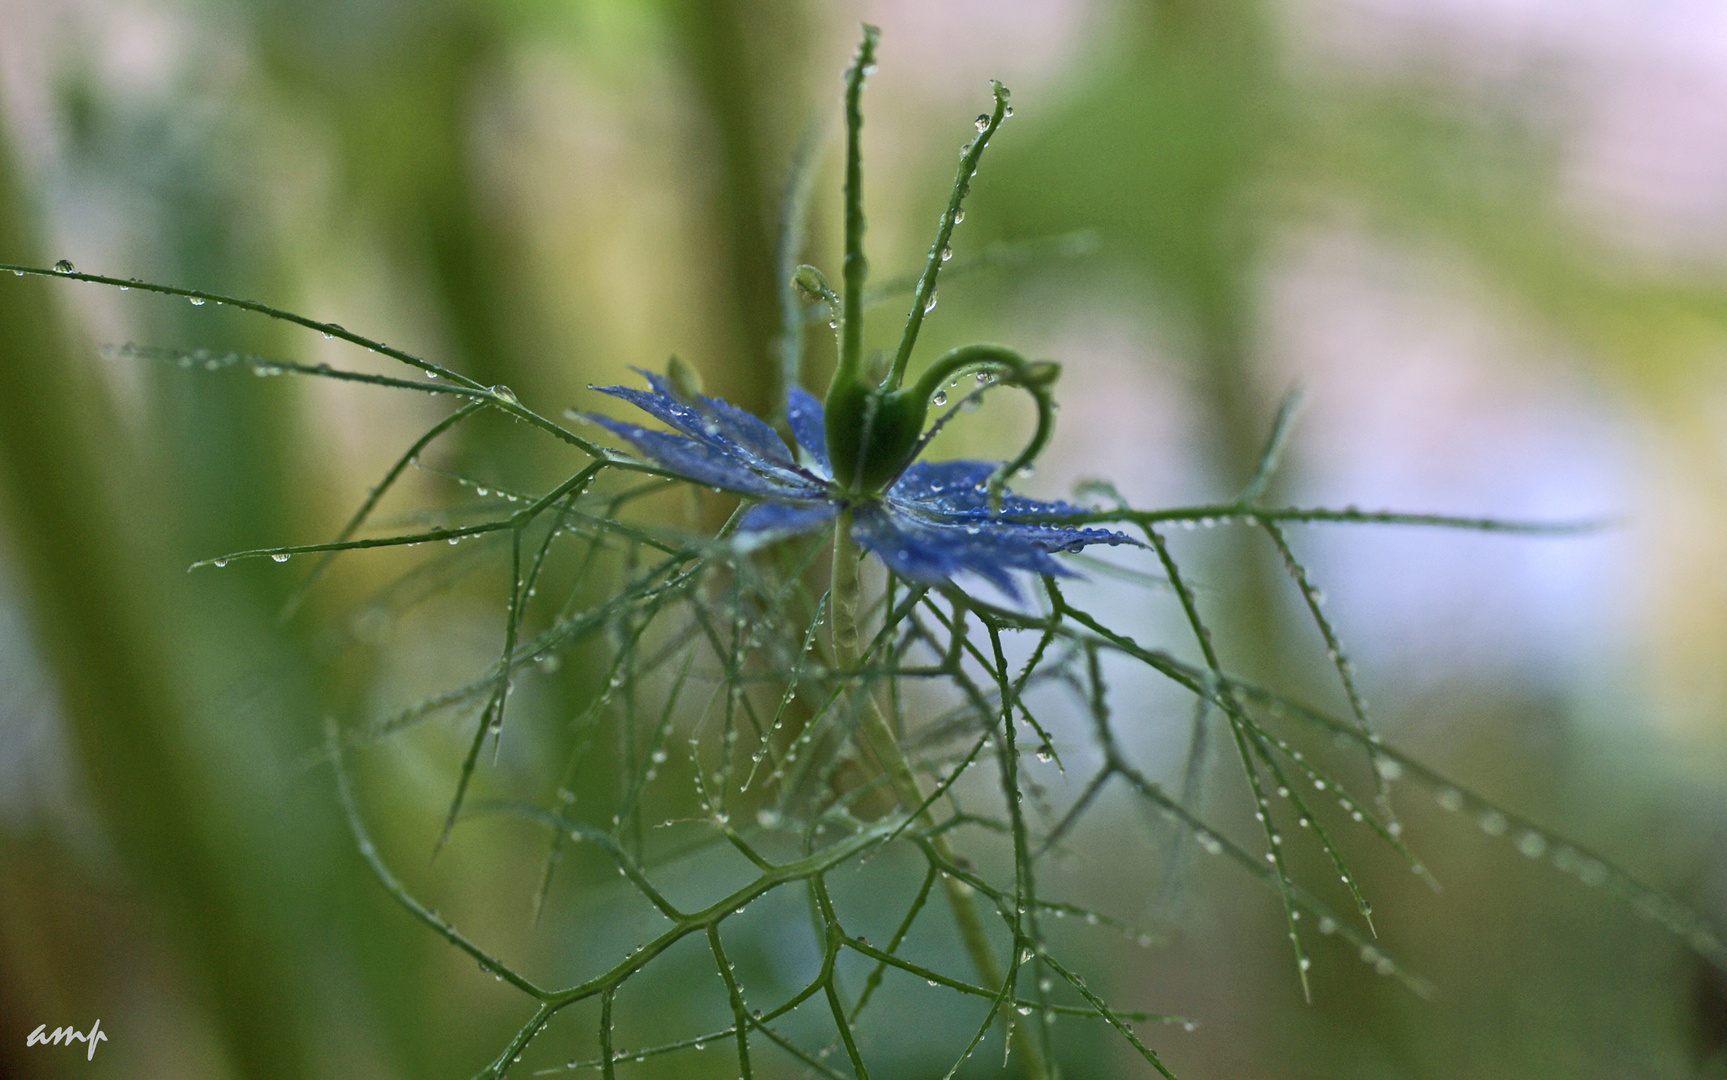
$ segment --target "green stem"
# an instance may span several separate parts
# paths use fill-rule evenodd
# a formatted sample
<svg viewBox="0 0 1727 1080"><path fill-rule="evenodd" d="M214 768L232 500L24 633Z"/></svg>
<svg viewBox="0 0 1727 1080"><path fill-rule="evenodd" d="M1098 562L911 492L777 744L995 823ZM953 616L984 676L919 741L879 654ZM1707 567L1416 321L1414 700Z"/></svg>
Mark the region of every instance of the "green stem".
<svg viewBox="0 0 1727 1080"><path fill-rule="evenodd" d="M903 811L917 815L916 826L930 831L931 846L939 859L952 866L956 860L944 833L933 832L935 822L926 809L920 812L925 800L916 779L887 718L877 702L867 676L861 676L857 714L863 738L880 765ZM832 640L836 669L844 673L858 671L860 663L857 615L861 595L860 552L851 533L852 513L842 512L836 526L831 580ZM971 888L959 878L944 874L941 883L965 948L983 987L999 987L1003 980ZM1015 1049L1024 1058L1027 1080L1044 1080L1049 1075L1039 1046L1024 1025L1016 1025L1004 1016Z"/></svg>
<svg viewBox="0 0 1727 1080"><path fill-rule="evenodd" d="M912 304L884 389L890 391L900 388L925 314L933 306L930 302L935 293L936 279L944 261L944 252L950 254L949 241L961 214L961 207L985 147L1008 113L1009 92L1001 83L992 81L994 104L993 113L981 118L985 125L965 149L950 195L949 202L940 219L937 236L928 253L925 268L916 285Z"/></svg>
<svg viewBox="0 0 1727 1080"><path fill-rule="evenodd" d="M845 209L845 242L843 272L842 344L835 381L856 381L860 376L863 293L867 272L867 262L863 249L865 226L862 190L861 150L861 95L865 78L875 67L874 53L880 32L876 27L866 25L852 66L847 72L845 102L847 149L844 195Z"/></svg>

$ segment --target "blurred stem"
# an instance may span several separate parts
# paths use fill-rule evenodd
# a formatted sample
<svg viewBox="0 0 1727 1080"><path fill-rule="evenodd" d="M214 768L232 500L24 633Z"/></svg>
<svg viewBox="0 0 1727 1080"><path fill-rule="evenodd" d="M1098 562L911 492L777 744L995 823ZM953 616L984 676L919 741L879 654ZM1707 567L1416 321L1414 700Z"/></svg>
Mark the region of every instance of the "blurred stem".
<svg viewBox="0 0 1727 1080"><path fill-rule="evenodd" d="M94 371L77 362L52 313L55 306L45 280L6 280L0 295L0 494L36 640L51 667L64 717L92 798L131 875L162 903L186 961L195 972L237 1074L249 1077L295 1077L307 1072L301 1009L291 968L272 935L247 922L244 871L227 858L233 841L209 812L207 780L175 736L183 724L175 670L185 667L160 624L169 600L138 546L118 540L136 536L114 500L103 463L131 460L111 435L119 430ZM22 257L31 248L20 216L24 205L5 144L0 144L0 250Z"/></svg>
<svg viewBox="0 0 1727 1080"><path fill-rule="evenodd" d="M944 833L934 833L935 821L923 806L925 799L888 719L877 703L869 676L859 672L856 715L865 740L887 779L903 812L916 815L917 827L930 833L931 847L942 861L955 866L955 857ZM851 534L852 514L847 510L840 515L835 530L831 584L833 620L832 635L836 668L841 674L860 671L858 612L861 595L860 552ZM946 873L941 875L943 891L956 922L962 941L982 986L993 989L1003 983L973 892L963 880ZM1011 1037L1013 1048L1023 1057L1027 1080L1044 1080L1048 1075L1041 1048L1026 1025L1015 1024L1006 1012L1001 1018Z"/></svg>
<svg viewBox="0 0 1727 1080"><path fill-rule="evenodd" d="M1200 356L1204 390L1213 419L1210 451L1226 486L1245 484L1254 476L1270 419L1257 388L1256 365L1246 342L1245 322L1252 316L1253 303L1225 287L1223 296L1202 296ZM1228 567L1241 627L1233 637L1245 646L1233 662L1256 677L1267 678L1280 668L1283 645L1276 573L1257 535L1246 529L1228 531L1221 539L1228 546L1218 559Z"/></svg>
<svg viewBox="0 0 1727 1080"><path fill-rule="evenodd" d="M779 376L775 346L781 328L769 194L777 187L762 166L761 139L765 106L784 91L785 72L798 54L800 15L793 5L772 4L765 10L760 0L681 0L672 6L672 25L717 140L712 206L723 262L717 278L724 283L721 299L731 326L730 363L707 365L724 379L717 394L758 415L772 415ZM776 85L770 94L752 74L763 67L776 73ZM750 55L765 45L773 48L771 63ZM766 30L780 31L780 41Z"/></svg>

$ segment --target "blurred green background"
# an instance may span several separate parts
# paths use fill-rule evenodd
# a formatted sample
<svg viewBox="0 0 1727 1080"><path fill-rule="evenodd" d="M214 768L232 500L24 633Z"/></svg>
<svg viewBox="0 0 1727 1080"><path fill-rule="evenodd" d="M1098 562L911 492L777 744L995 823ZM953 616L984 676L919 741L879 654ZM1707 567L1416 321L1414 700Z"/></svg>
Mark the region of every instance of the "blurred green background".
<svg viewBox="0 0 1727 1080"><path fill-rule="evenodd" d="M773 242L788 165L806 131L826 131L805 257L837 274L838 81L862 19L885 32L864 129L872 265L884 276L916 269L991 76L1012 86L1017 113L985 157L956 253L1091 228L1102 242L1086 259L1040 257L944 283L921 351L992 339L1064 362L1060 436L1029 490L1049 498L1100 474L1147 507L1229 497L1246 480L1278 398L1299 381L1310 401L1278 499L1532 517L1622 514L1609 534L1544 542L1392 531L1298 533L1389 739L1517 811L1593 847L1720 921L1727 907L1727 72L1727 25L1710 5L1396 0L935 2L36 0L0 6L0 261L53 264L246 296L349 327L515 391L548 416L675 352L701 368L710 392L765 413L775 392ZM325 715L355 722L427 693L496 652L497 598L485 581L449 590L432 617L379 629L355 614L404 564L350 556L286 627L275 616L297 577L270 565L185 574L192 560L238 548L327 538L398 452L440 413L408 395L101 358L101 343L228 348L385 371L357 350L238 313L69 282L0 280L0 1075L52 1077L460 1077L480 1068L525 1015L522 1003L393 907L354 855L325 770L311 765ZM1315 1002L1301 1002L1271 896L1229 867L1200 868L1178 895L1163 886L1167 840L1123 802L1094 816L1060 886L1163 934L1149 951L1074 938L1118 1004L1199 1017L1199 1030L1151 1032L1180 1077L1674 1077L1727 1075L1727 988L1715 972L1627 908L1409 793L1409 837L1448 888L1432 896L1383 851L1358 851L1385 945L1438 988L1422 1001L1337 946L1316 952ZM545 973L629 930L598 864L571 873L556 916L535 925L529 903L543 840L527 829L486 825L427 865L455 737L444 731L385 752L367 811L412 886L523 968ZM1182 541L1215 598L1231 664L1336 704L1320 645L1261 548L1220 530ZM520 431L480 428L450 451L468 474L542 485L568 473L571 456ZM956 1013L902 1010L876 1037L890 1076L933 1076ZM1070 1076L1145 1075L1099 1028L1068 1032ZM993 406L943 440L945 453L1004 453L1024 418ZM1186 739L1179 710L1143 721L1148 768L1179 777ZM24 1045L29 1030L99 1020L111 1039L94 1054ZM549 724L582 706L593 676L577 667L535 692ZM653 1015L694 1010L700 964L654 983ZM629 1067L635 1076L729 1076L713 1054ZM524 737L497 768L530 788L548 770ZM1180 626L1117 596L1114 617L1172 641ZM746 963L770 975L793 948L764 927ZM395 512L450 498L450 486L414 475ZM1211 807L1225 824L1246 816L1220 778ZM820 389L830 357L813 334L807 385Z"/></svg>

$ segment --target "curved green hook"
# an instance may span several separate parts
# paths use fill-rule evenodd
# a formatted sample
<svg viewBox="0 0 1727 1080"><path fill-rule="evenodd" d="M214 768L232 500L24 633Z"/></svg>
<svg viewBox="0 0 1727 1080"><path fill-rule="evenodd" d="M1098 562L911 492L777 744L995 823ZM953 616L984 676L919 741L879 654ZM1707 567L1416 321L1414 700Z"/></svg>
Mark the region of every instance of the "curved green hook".
<svg viewBox="0 0 1727 1080"><path fill-rule="evenodd" d="M927 404L944 383L968 370L985 369L1001 371L1000 384L1024 389L1034 397L1038 411L1038 427L1019 455L998 467L987 482L992 510L999 511L1003 490L1010 477L1031 463L1041 454L1053 432L1055 404L1051 387L1060 374L1060 365L1052 361L1028 361L1019 353L1004 346L989 344L974 344L953 349L936 360L912 388L897 393L916 395L916 401ZM912 450L910 457L914 458L923 445L921 440Z"/></svg>

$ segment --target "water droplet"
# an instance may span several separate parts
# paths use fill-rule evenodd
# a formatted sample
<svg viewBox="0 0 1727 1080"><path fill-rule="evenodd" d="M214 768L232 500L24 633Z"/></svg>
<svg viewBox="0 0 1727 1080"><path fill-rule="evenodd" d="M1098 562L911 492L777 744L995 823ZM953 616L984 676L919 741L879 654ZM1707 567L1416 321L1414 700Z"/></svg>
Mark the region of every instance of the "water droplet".
<svg viewBox="0 0 1727 1080"><path fill-rule="evenodd" d="M651 755L652 762L656 764L662 764L666 761L668 756L667 751L663 748L658 748Z"/></svg>
<svg viewBox="0 0 1727 1080"><path fill-rule="evenodd" d="M987 370L977 372L975 376L976 382L980 385L990 385L994 380L995 376L993 372Z"/></svg>
<svg viewBox="0 0 1727 1080"><path fill-rule="evenodd" d="M1032 1011L1032 1006L1027 1005L1016 1006L1016 1011L1019 1015L1024 1016L1030 1015Z"/></svg>
<svg viewBox="0 0 1727 1080"><path fill-rule="evenodd" d="M489 489L482 487L476 487L476 494L481 497L485 497L490 494Z"/></svg>
<svg viewBox="0 0 1727 1080"><path fill-rule="evenodd" d="M952 259L953 253L951 246L944 246L941 249L939 255L940 261L944 263Z"/></svg>
<svg viewBox="0 0 1727 1080"><path fill-rule="evenodd" d="M1182 1022L1182 1029L1186 1032L1194 1032L1197 1028L1197 1022L1192 1020L1186 1020Z"/></svg>
<svg viewBox="0 0 1727 1080"><path fill-rule="evenodd" d="M276 553L271 555L271 559L275 562L280 563L284 563L289 560L290 556L288 553Z"/></svg>
<svg viewBox="0 0 1727 1080"><path fill-rule="evenodd" d="M53 270L58 273L71 273L75 272L74 264L70 261L65 259L61 259L54 264Z"/></svg>
<svg viewBox="0 0 1727 1080"><path fill-rule="evenodd" d="M1478 823L1483 832L1491 836L1499 836L1504 834L1508 825L1504 815L1496 810L1488 810L1481 815Z"/></svg>
<svg viewBox="0 0 1727 1080"><path fill-rule="evenodd" d="M1039 761L1047 763L1053 759L1054 755L1053 747L1047 742L1041 745L1036 752L1036 756Z"/></svg>
<svg viewBox="0 0 1727 1080"><path fill-rule="evenodd" d="M489 391L495 398L512 403L518 403L518 399L510 388L501 384L489 387Z"/></svg>
<svg viewBox="0 0 1727 1080"><path fill-rule="evenodd" d="M1436 796L1436 800L1443 809L1454 812L1460 810L1464 804L1464 799L1461 793L1457 789L1448 787L1441 790Z"/></svg>
<svg viewBox="0 0 1727 1080"><path fill-rule="evenodd" d="M987 114L979 114L973 123L977 131L982 132L988 127L991 117Z"/></svg>
<svg viewBox="0 0 1727 1080"><path fill-rule="evenodd" d="M1382 778L1388 781L1398 780L1403 774L1403 768L1400 762L1389 758L1379 757L1375 762L1377 770Z"/></svg>
<svg viewBox="0 0 1727 1080"><path fill-rule="evenodd" d="M195 296L188 298L191 305L194 306L203 306L205 302L204 298Z"/></svg>
<svg viewBox="0 0 1727 1080"><path fill-rule="evenodd" d="M1004 117L1010 117L1014 115L1014 106L1009 105L1004 108Z"/></svg>
<svg viewBox="0 0 1727 1080"><path fill-rule="evenodd" d="M962 223L965 218L965 211L963 207L956 210L953 216L953 220L955 224Z"/></svg>
<svg viewBox="0 0 1727 1080"><path fill-rule="evenodd" d="M1542 835L1532 830L1527 830L1520 835L1516 842L1517 851L1529 858L1539 858L1545 853L1547 846L1547 841Z"/></svg>
<svg viewBox="0 0 1727 1080"><path fill-rule="evenodd" d="M228 560L225 558L219 558L212 561L212 565L218 568L223 568L228 564Z"/></svg>
<svg viewBox="0 0 1727 1080"><path fill-rule="evenodd" d="M936 306L938 298L936 290L932 290L925 302L923 309L925 313L932 311Z"/></svg>
<svg viewBox="0 0 1727 1080"><path fill-rule="evenodd" d="M931 398L932 404L938 407L945 406L948 400L948 396L945 390L938 390Z"/></svg>
<svg viewBox="0 0 1727 1080"><path fill-rule="evenodd" d="M1304 972L1310 970L1312 965L1312 961L1309 957L1303 956L1299 959L1298 963L1300 970Z"/></svg>
<svg viewBox="0 0 1727 1080"><path fill-rule="evenodd" d="M457 536L452 536L448 538L448 543L452 546L456 546L459 542L460 538Z"/></svg>

